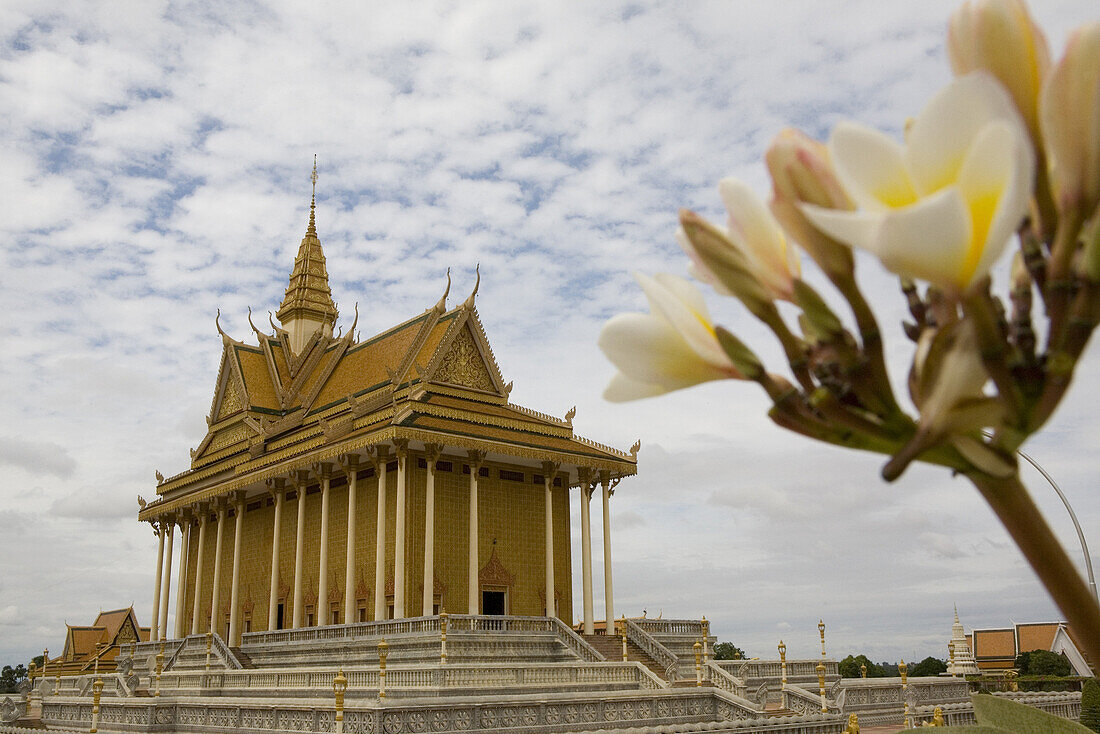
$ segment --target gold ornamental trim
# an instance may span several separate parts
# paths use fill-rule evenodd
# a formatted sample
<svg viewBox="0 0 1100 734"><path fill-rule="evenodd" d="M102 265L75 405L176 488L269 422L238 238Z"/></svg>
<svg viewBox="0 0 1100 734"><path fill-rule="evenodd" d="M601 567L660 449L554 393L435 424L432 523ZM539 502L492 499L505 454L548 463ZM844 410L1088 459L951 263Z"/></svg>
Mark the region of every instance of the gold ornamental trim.
<svg viewBox="0 0 1100 734"><path fill-rule="evenodd" d="M247 488L301 469L305 469L318 462L333 460L343 454L400 438L428 443L441 443L448 447L486 451L520 458L576 465L595 470L606 470L619 477L635 475L637 466L629 460L620 461L555 450L526 448L503 442L464 436L443 431L391 425L325 446L316 451L308 450L320 446L324 439L318 439L300 447L307 454L272 460L273 465L264 468L253 463L251 467L239 466L236 470L239 476L186 496L148 505L138 516L139 521L147 520L238 490Z"/></svg>
<svg viewBox="0 0 1100 734"><path fill-rule="evenodd" d="M416 412L438 417L503 428L525 431L538 434L562 438L573 438L572 430L565 428L559 428L542 423L533 417L529 420L523 420L508 418L482 413L441 406L430 403L417 402L415 408Z"/></svg>

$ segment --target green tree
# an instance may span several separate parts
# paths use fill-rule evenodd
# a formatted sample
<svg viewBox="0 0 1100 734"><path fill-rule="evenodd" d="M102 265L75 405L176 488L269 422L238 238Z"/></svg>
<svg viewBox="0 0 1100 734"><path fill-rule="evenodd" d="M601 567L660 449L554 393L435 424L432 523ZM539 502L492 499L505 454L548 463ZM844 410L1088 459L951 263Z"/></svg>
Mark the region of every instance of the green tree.
<svg viewBox="0 0 1100 734"><path fill-rule="evenodd" d="M1034 675L1067 676L1071 674L1072 668L1068 660L1062 655L1042 650L1035 650L1030 652L1028 663L1028 673Z"/></svg>
<svg viewBox="0 0 1100 734"><path fill-rule="evenodd" d="M21 664L14 667L6 664L0 672L0 693L13 693L17 691L17 687L26 677L26 668Z"/></svg>
<svg viewBox="0 0 1100 734"><path fill-rule="evenodd" d="M947 671L947 665L945 661L929 656L909 668L908 675L914 677L936 676Z"/></svg>
<svg viewBox="0 0 1100 734"><path fill-rule="evenodd" d="M849 678L857 678L861 677L861 666L866 666L868 678L874 678L885 677L886 675L881 666L872 662L865 655L861 654L857 656L849 655L838 663L839 672L842 677Z"/></svg>
<svg viewBox="0 0 1100 734"><path fill-rule="evenodd" d="M713 647L713 657L717 660L722 660L745 659L745 653L742 649L736 646L731 642L717 642Z"/></svg>
<svg viewBox="0 0 1100 734"><path fill-rule="evenodd" d="M1100 685L1095 678L1084 681L1082 691L1080 723L1095 732L1100 732Z"/></svg>
<svg viewBox="0 0 1100 734"><path fill-rule="evenodd" d="M1014 666L1020 675L1025 675L1030 673L1029 668L1031 652L1025 652L1020 653L1016 658L1014 662Z"/></svg>

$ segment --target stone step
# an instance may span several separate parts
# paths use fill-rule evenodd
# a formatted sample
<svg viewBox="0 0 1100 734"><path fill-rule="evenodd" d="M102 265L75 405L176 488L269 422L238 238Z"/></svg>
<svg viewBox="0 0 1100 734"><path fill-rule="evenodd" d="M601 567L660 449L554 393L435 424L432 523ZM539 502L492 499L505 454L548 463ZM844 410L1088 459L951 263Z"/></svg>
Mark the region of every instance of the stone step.
<svg viewBox="0 0 1100 734"><path fill-rule="evenodd" d="M609 661L622 661L622 638L618 636L611 636L600 634L582 635L585 640ZM664 669L641 648L636 644L628 640L627 647L627 660L640 662L658 677L663 680L667 680Z"/></svg>

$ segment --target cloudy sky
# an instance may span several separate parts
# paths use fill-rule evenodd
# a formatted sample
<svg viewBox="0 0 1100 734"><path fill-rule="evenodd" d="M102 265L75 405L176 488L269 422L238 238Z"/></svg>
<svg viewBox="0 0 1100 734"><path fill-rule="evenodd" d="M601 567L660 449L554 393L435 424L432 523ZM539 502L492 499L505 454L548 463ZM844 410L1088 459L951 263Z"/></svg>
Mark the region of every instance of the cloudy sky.
<svg viewBox="0 0 1100 734"><path fill-rule="evenodd" d="M824 447L782 432L765 418L766 402L751 385L721 383L630 405L607 405L600 395L613 370L594 346L601 324L616 312L646 309L629 271L686 273L686 262L671 238L679 206L718 217L717 179L735 174L764 191L763 150L779 129L793 124L822 139L839 119L854 118L894 134L949 77L942 36L953 2L508 3L504 2L352 3L60 2L9 0L0 5L0 381L0 664L62 647L64 623L89 624L99 610L135 604L142 624L148 624L156 550L150 531L136 522L136 494L154 495L154 471L180 472L203 435L221 347L213 316L235 337L251 339L245 314L276 309L307 218L313 154L319 161L317 219L336 299L347 318L358 301L364 337L418 313L436 301L451 266L461 299L481 263L480 313L515 402L560 416L577 404L577 432L624 448L641 438L640 475L621 484L612 509L617 612L712 619L714 631L755 655L772 656L781 637L795 658L815 654L818 618L826 620L831 653L865 652L877 661L945 656L955 602L967 628L1050 619L1058 613L974 489L942 471L915 467L893 486L878 479L882 458ZM1044 432L1025 447L1056 476L1100 550L1100 496L1093 485L1098 424L1089 384L1100 378L1100 365L1092 358L1080 369L1077 390ZM859 275L883 315L895 377L902 380L911 352L898 327L904 304L877 264L861 259ZM1043 2L1035 11L1057 50L1072 27L1096 15L1092 1ZM778 366L776 349L739 305L710 295L713 313ZM1083 559L1065 511L1038 474L1024 473L1038 501L1078 563Z"/></svg>

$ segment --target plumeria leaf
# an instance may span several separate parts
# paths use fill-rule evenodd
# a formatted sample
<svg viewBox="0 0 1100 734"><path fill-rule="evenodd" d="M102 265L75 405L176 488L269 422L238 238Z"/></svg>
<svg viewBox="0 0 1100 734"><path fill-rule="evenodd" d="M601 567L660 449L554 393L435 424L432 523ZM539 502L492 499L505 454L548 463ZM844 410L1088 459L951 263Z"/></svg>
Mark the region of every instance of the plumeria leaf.
<svg viewBox="0 0 1100 734"><path fill-rule="evenodd" d="M986 727L995 727L1022 734L1089 734L1091 730L1080 724L1014 701L993 695L973 695L971 699L979 725Z"/></svg>

